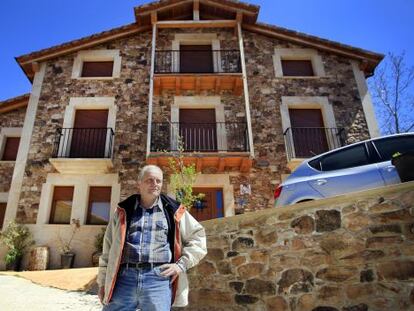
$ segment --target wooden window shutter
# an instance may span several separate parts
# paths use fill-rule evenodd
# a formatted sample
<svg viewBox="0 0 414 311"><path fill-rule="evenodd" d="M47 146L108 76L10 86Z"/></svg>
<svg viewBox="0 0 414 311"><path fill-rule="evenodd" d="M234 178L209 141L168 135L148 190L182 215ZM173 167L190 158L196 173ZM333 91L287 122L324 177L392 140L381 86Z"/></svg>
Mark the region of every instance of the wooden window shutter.
<svg viewBox="0 0 414 311"><path fill-rule="evenodd" d="M286 76L314 76L314 73L311 60L282 60L282 65L283 75Z"/></svg>
<svg viewBox="0 0 414 311"><path fill-rule="evenodd" d="M3 161L15 161L16 159L17 154L20 141L20 137L7 137L2 158Z"/></svg>
<svg viewBox="0 0 414 311"><path fill-rule="evenodd" d="M81 77L112 77L113 71L113 66L114 62L112 61L85 61L83 62L82 73Z"/></svg>

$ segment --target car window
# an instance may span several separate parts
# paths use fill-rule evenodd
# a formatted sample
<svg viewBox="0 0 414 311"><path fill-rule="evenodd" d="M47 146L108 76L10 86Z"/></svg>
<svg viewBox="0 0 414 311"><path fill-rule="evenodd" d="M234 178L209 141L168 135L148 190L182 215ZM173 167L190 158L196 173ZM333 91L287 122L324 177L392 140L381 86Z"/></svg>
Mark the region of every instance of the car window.
<svg viewBox="0 0 414 311"><path fill-rule="evenodd" d="M414 136L408 135L407 136L403 136L391 137L382 139L374 140L373 142L376 146L380 154L383 161L387 161L391 159L393 154L397 152L404 153L410 151L414 151Z"/></svg>
<svg viewBox="0 0 414 311"><path fill-rule="evenodd" d="M321 158L320 164L322 171L328 171L349 168L369 164L369 160L366 151L365 144L360 144L326 155Z"/></svg>
<svg viewBox="0 0 414 311"><path fill-rule="evenodd" d="M308 164L313 168L320 171L321 170L320 163L320 158L316 158L318 159L315 159L309 162Z"/></svg>

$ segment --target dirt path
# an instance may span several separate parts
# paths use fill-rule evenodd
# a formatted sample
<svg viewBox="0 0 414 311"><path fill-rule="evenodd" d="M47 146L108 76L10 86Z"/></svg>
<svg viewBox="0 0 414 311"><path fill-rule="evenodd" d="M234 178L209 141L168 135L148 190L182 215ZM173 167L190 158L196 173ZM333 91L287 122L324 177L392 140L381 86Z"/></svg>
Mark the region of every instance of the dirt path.
<svg viewBox="0 0 414 311"><path fill-rule="evenodd" d="M101 310L102 308L97 296L80 292L67 291L55 288L47 287L35 284L30 281L20 277L5 275L0 275L0 311L58 311L63 310L90 311Z"/></svg>

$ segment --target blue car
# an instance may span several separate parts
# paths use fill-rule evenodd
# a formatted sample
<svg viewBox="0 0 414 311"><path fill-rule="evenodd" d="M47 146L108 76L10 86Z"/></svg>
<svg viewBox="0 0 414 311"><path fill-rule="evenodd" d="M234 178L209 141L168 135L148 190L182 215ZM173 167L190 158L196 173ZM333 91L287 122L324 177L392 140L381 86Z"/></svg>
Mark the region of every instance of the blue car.
<svg viewBox="0 0 414 311"><path fill-rule="evenodd" d="M414 151L414 133L408 133L404 134L398 134L376 138L356 143L324 153L309 159L300 164L288 178L276 188L274 194L276 207L307 201L330 197L346 193L352 192L400 183L400 179L395 167L391 163L392 155L398 152L403 153Z"/></svg>

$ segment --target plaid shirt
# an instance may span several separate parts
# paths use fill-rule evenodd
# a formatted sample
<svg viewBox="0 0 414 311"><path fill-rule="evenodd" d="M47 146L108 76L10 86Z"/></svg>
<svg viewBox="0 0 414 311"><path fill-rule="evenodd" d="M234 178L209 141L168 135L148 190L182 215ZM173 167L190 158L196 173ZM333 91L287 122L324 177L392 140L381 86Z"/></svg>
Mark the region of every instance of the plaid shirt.
<svg viewBox="0 0 414 311"><path fill-rule="evenodd" d="M168 233L168 223L163 209L163 205L159 197L152 207L148 209L143 208L137 201L131 218L124 249L122 257L122 263L148 262L153 263L168 263L172 260L172 255L167 237Z"/></svg>

